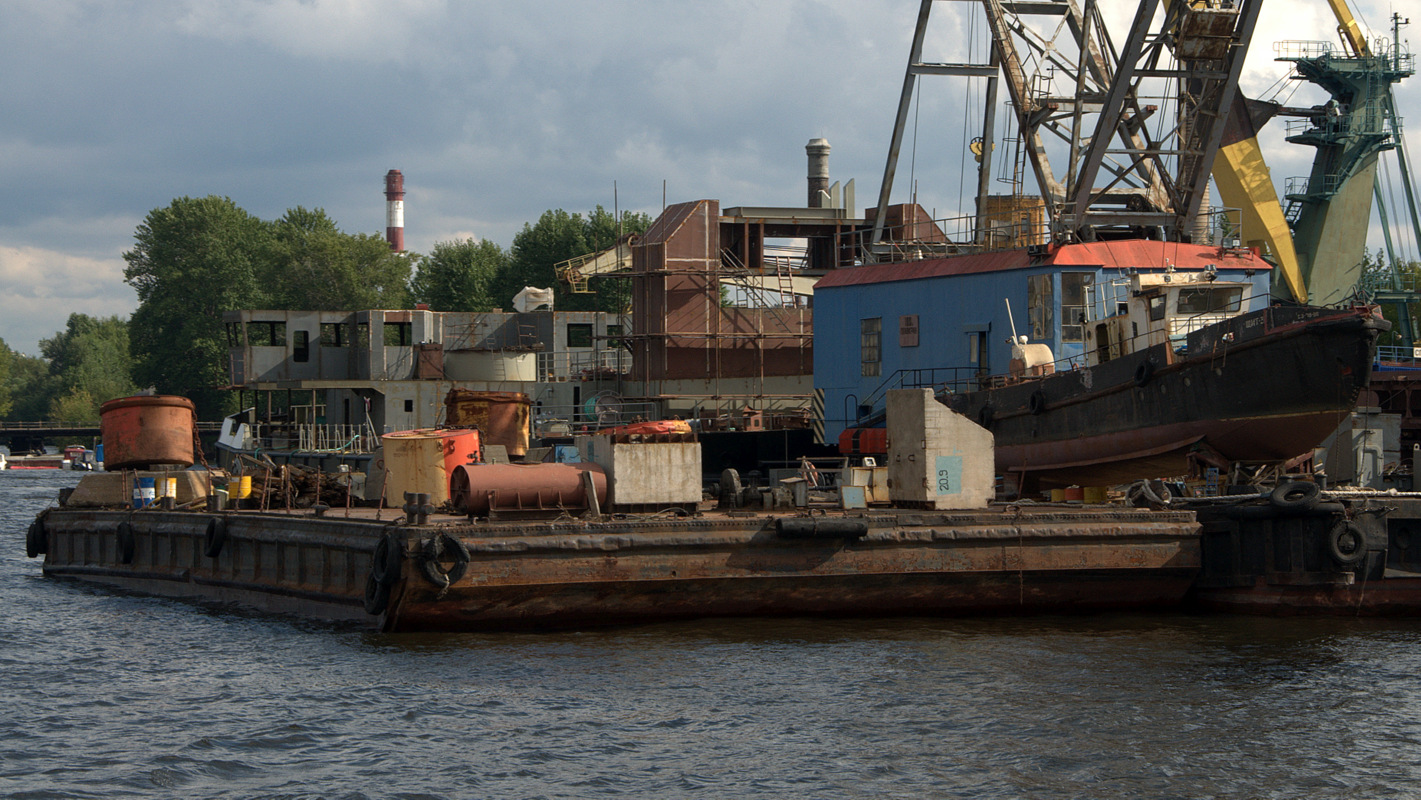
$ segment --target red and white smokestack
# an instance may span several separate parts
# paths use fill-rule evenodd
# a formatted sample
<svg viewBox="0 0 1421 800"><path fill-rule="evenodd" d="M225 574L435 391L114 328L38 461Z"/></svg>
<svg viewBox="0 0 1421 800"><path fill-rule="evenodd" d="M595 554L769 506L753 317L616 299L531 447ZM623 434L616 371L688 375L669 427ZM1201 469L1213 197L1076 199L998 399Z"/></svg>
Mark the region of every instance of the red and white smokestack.
<svg viewBox="0 0 1421 800"><path fill-rule="evenodd" d="M404 198L403 177L401 171L392 169L385 175L385 193L387 204L387 220L386 237L392 252L404 252L404 225L403 214Z"/></svg>

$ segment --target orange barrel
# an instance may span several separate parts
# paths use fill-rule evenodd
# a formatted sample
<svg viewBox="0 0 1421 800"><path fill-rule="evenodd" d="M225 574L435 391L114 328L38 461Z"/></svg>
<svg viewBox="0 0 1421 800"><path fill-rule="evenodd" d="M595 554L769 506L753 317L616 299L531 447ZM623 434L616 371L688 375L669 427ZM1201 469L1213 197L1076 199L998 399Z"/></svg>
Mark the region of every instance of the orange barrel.
<svg viewBox="0 0 1421 800"><path fill-rule="evenodd" d="M600 508L605 509L607 494L607 480L604 470L594 463L559 463L460 465L451 478L451 500L465 514L482 515L491 511L520 511L578 510L588 508L583 475L590 472Z"/></svg>
<svg viewBox="0 0 1421 800"><path fill-rule="evenodd" d="M192 402L182 396L133 396L109 400L101 406L101 434L104 445L105 469L109 471L125 470L146 470L165 465L191 466L194 462L195 408Z"/></svg>
<svg viewBox="0 0 1421 800"><path fill-rule="evenodd" d="M388 503L403 503L404 492L424 492L430 494L430 502L437 506L449 499L449 478L455 467L479 459L480 435L478 430L466 428L462 429L423 429L389 433L382 436L386 474L384 494Z"/></svg>
<svg viewBox="0 0 1421 800"><path fill-rule="evenodd" d="M524 456L529 448L531 400L527 394L518 392L496 392L453 389L445 396L446 424L452 427L475 427L482 431L482 445L503 445L510 456Z"/></svg>
<svg viewBox="0 0 1421 800"><path fill-rule="evenodd" d="M886 428L870 428L855 427L845 429L838 438L838 444L839 452L843 455L883 455L887 454L888 437Z"/></svg>

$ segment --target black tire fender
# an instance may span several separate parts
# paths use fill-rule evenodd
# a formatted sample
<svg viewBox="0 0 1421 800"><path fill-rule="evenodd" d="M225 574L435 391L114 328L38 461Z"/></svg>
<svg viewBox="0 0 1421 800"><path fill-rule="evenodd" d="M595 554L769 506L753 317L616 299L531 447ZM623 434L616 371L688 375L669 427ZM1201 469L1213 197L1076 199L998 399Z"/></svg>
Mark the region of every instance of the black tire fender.
<svg viewBox="0 0 1421 800"><path fill-rule="evenodd" d="M1134 382L1137 387L1142 387L1148 384L1151 380L1154 374L1155 366L1152 361L1145 359L1135 369L1133 378Z"/></svg>
<svg viewBox="0 0 1421 800"><path fill-rule="evenodd" d="M218 558L224 546L227 537L226 520L219 517L211 517L206 525L204 536L204 555L210 558Z"/></svg>
<svg viewBox="0 0 1421 800"><path fill-rule="evenodd" d="M378 616L386 610L390 598L391 588L388 584L382 583L372 574L367 577L364 593L364 608L368 614Z"/></svg>
<svg viewBox="0 0 1421 800"><path fill-rule="evenodd" d="M1038 390L1033 392L1029 399L1029 409L1031 414L1038 415L1045 412L1047 405L1047 396L1043 391Z"/></svg>
<svg viewBox="0 0 1421 800"><path fill-rule="evenodd" d="M392 532L384 535L377 543L372 553L371 570L372 577L383 586L388 586L396 582L401 575L404 552L403 542Z"/></svg>
<svg viewBox="0 0 1421 800"><path fill-rule="evenodd" d="M1277 508L1287 510L1307 510L1316 505L1319 500L1321 490L1318 484L1308 481L1294 481L1278 485L1269 496L1270 503Z"/></svg>
<svg viewBox="0 0 1421 800"><path fill-rule="evenodd" d="M116 530L117 550L117 556L120 563L126 565L132 564L135 556L136 542L131 523L125 521L119 523Z"/></svg>
<svg viewBox="0 0 1421 800"><path fill-rule="evenodd" d="M42 554L48 554L48 548L47 531L43 518L36 518L29 527L26 538L26 549L28 558L35 558Z"/></svg>
<svg viewBox="0 0 1421 800"><path fill-rule="evenodd" d="M1327 536L1328 552L1339 565L1350 566L1362 561L1368 550L1365 534L1356 523L1345 519L1339 521L1332 527Z"/></svg>
<svg viewBox="0 0 1421 800"><path fill-rule="evenodd" d="M466 574L471 557L469 550L459 539L447 533L439 533L427 541L422 550L421 570L427 579L442 590L458 582ZM453 556L454 564L446 570L440 562L448 556Z"/></svg>
<svg viewBox="0 0 1421 800"><path fill-rule="evenodd" d="M989 405L985 405L978 411L977 418L978 425L983 428L990 430L994 420L994 412L993 407Z"/></svg>

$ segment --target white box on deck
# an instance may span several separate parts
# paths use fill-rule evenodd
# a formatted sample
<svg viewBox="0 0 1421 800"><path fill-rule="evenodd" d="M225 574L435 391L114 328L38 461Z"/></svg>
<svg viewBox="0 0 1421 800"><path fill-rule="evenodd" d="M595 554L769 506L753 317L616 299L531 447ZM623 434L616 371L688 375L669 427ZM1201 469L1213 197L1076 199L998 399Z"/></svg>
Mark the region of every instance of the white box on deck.
<svg viewBox="0 0 1421 800"><path fill-rule="evenodd" d="M984 509L995 496L994 438L992 433L936 401L931 389L904 389L887 392L887 407L889 491L894 504L935 509Z"/></svg>
<svg viewBox="0 0 1421 800"><path fill-rule="evenodd" d="M615 505L639 505L656 504L679 505L698 502L702 499L701 478L701 450L699 442L615 442L611 436L576 436L575 441L581 460L601 466L607 473L611 503Z"/></svg>

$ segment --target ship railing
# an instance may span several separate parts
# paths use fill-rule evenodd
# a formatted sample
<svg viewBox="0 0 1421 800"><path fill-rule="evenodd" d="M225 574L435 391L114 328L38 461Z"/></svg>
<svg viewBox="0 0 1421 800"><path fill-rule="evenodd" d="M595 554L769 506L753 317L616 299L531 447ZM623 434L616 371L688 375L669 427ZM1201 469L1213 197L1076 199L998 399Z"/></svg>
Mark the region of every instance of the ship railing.
<svg viewBox="0 0 1421 800"><path fill-rule="evenodd" d="M574 380L604 377L624 376L630 373L632 358L629 352L618 346L605 349L550 352L539 353L537 360L538 380L545 382Z"/></svg>
<svg viewBox="0 0 1421 800"><path fill-rule="evenodd" d="M655 402L614 400L610 402L605 398L593 398L576 405L540 405L534 415L532 422L534 435L541 437L559 437L591 433L640 421L653 421L659 419L659 408Z"/></svg>
<svg viewBox="0 0 1421 800"><path fill-rule="evenodd" d="M1421 347L1415 346L1377 346L1377 360L1382 363L1393 365L1398 365L1410 368L1421 368Z"/></svg>
<svg viewBox="0 0 1421 800"><path fill-rule="evenodd" d="M1282 40L1274 43L1275 60L1288 60L1293 61L1305 59L1313 59L1331 56L1336 49L1331 42L1323 41L1295 40Z"/></svg>
<svg viewBox="0 0 1421 800"><path fill-rule="evenodd" d="M250 426L249 446L255 449L276 451L293 450L316 452L363 454L372 453L381 446L380 437L371 424L304 424L298 425L257 423Z"/></svg>
<svg viewBox="0 0 1421 800"><path fill-rule="evenodd" d="M1033 206L1012 211L1004 210L999 214L969 215L937 219L920 219L893 226L884 226L880 241L874 243L872 228L839 234L839 253L852 253L856 263L876 263L921 260L946 256L990 252L1047 244L1046 230L1041 207Z"/></svg>

